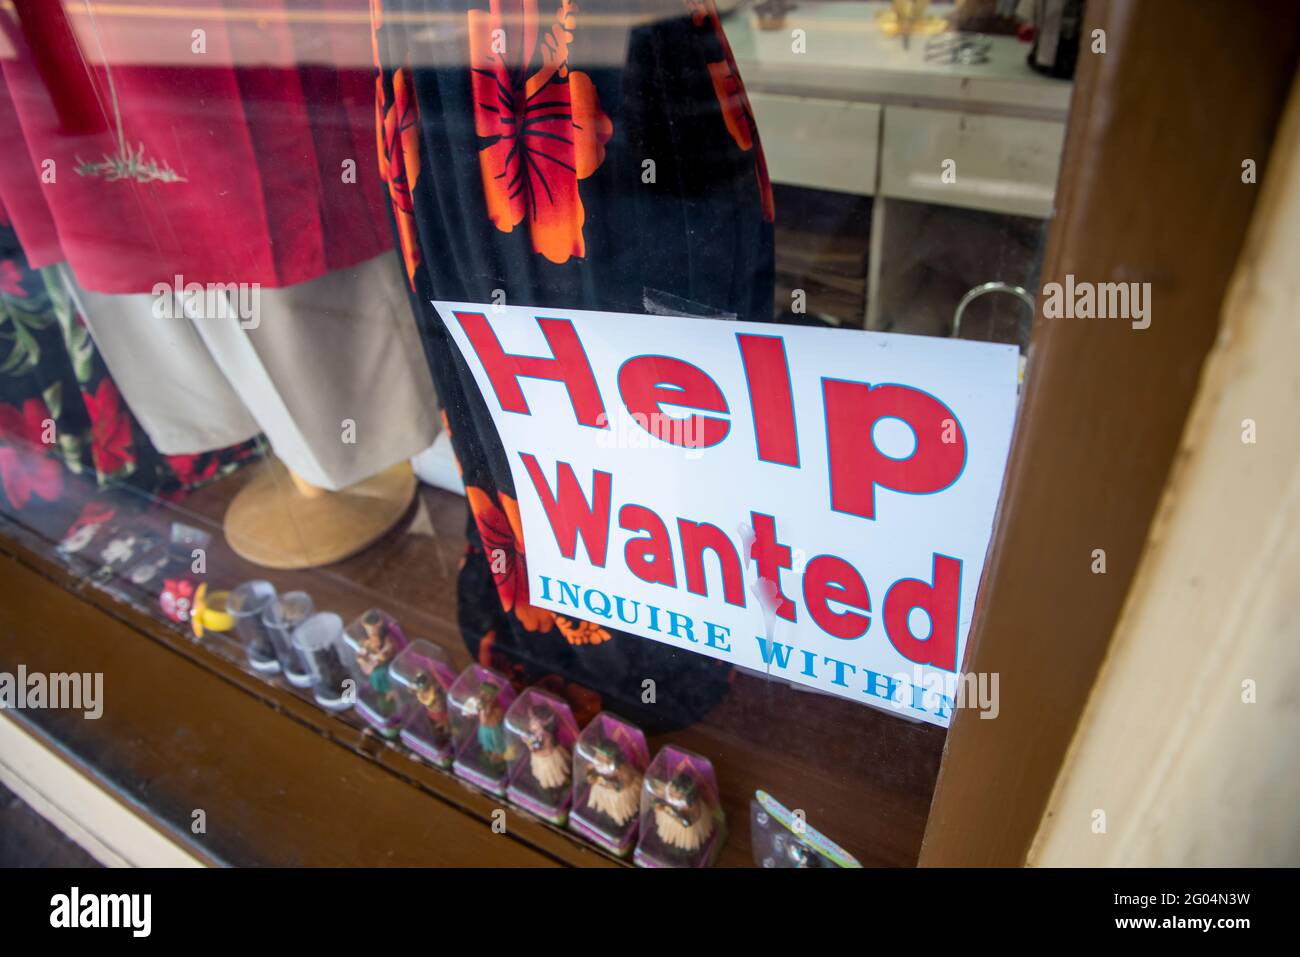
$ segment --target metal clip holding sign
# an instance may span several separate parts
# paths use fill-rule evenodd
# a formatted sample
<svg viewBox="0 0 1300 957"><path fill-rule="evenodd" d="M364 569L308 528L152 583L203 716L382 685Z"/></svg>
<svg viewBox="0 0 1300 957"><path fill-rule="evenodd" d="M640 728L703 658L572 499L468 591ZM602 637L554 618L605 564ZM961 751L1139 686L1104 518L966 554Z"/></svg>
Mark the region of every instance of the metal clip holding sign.
<svg viewBox="0 0 1300 957"><path fill-rule="evenodd" d="M976 286L969 290L960 301L955 309L951 334L952 338L960 338L961 322L964 311L974 300L991 293L1006 293L1014 295L1029 307L1031 321L1036 305L1035 297L1022 287L999 281L991 281Z"/></svg>

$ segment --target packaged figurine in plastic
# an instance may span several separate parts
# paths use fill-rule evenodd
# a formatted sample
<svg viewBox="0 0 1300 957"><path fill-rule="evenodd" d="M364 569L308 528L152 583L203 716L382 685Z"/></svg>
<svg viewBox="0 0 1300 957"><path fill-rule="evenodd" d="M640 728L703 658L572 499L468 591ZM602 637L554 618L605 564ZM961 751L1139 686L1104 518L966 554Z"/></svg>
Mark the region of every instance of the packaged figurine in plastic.
<svg viewBox="0 0 1300 957"><path fill-rule="evenodd" d="M640 835L634 857L635 864L644 867L707 867L712 865L725 838L725 822L712 763L698 754L670 745L660 749L646 771L641 798Z"/></svg>
<svg viewBox="0 0 1300 957"><path fill-rule="evenodd" d="M357 696L357 709L366 720L386 737L396 738L410 713L410 708L392 685L390 670L393 660L409 643L395 619L381 609L371 609L349 625L344 634L344 641L355 656L355 663L362 677Z"/></svg>
<svg viewBox="0 0 1300 957"><path fill-rule="evenodd" d="M172 522L169 541L160 549L147 555L131 568L126 577L132 585L143 588L156 581L165 581L183 571L194 575L198 566L194 560L208 548L212 536L201 530L179 522ZM167 616L176 620L173 614Z"/></svg>
<svg viewBox="0 0 1300 957"><path fill-rule="evenodd" d="M579 737L575 751L573 797L569 820L570 829L619 857L631 852L637 834L644 774L649 758L645 736L639 728L608 712L602 712L592 719Z"/></svg>
<svg viewBox="0 0 1300 957"><path fill-rule="evenodd" d="M312 680L311 685L314 698L320 706L332 711L346 710L353 704L348 691L347 681L357 682L349 664L352 654L343 641L343 623L339 615L329 612L313 614L293 631L293 641Z"/></svg>
<svg viewBox="0 0 1300 957"><path fill-rule="evenodd" d="M510 707L505 720L509 743L510 775L507 796L511 802L552 823L561 825L565 823L572 796L572 756L577 737L577 724L567 703L562 699L536 688L527 688Z"/></svg>
<svg viewBox="0 0 1300 957"><path fill-rule="evenodd" d="M758 789L751 803L751 847L756 865L765 868L860 868L861 864L851 855L807 824L803 816L790 811L764 791Z"/></svg>
<svg viewBox="0 0 1300 957"><path fill-rule="evenodd" d="M275 647L263 621L264 613L277 596L275 587L267 580L256 580L242 583L230 593L226 609L235 621L235 630L245 647L249 663L258 671L272 673L280 671L280 662L276 656Z"/></svg>
<svg viewBox="0 0 1300 957"><path fill-rule="evenodd" d="M161 535L149 529L136 526L113 529L113 533L98 553L101 577L109 577L123 572L142 558L149 557L156 551L164 550L164 543Z"/></svg>
<svg viewBox="0 0 1300 957"><path fill-rule="evenodd" d="M163 547L145 556L130 568L125 577L133 585L139 588L144 588L160 576L171 563L170 551Z"/></svg>
<svg viewBox="0 0 1300 957"><path fill-rule="evenodd" d="M314 612L314 604L308 592L296 591L280 596L267 605L262 617L262 624L274 648L275 654L286 678L294 687L305 688L312 686L312 676L292 638L293 631Z"/></svg>
<svg viewBox="0 0 1300 957"><path fill-rule="evenodd" d="M65 533L56 550L57 554L67 562L78 556L88 556L91 544L99 537L102 529L112 521L116 514L116 509L91 500L84 506L81 513Z"/></svg>
<svg viewBox="0 0 1300 957"><path fill-rule="evenodd" d="M508 743L505 728L505 714L515 697L513 689L503 675L479 665L470 665L452 686L449 696L452 713L452 726L455 755L453 770L459 776L497 795L506 794L508 773Z"/></svg>
<svg viewBox="0 0 1300 957"><path fill-rule="evenodd" d="M172 579L165 579L159 598L159 605L165 617L174 622L184 625L189 624L195 594L198 586L195 579L183 576Z"/></svg>
<svg viewBox="0 0 1300 957"><path fill-rule="evenodd" d="M441 767L450 767L453 756L449 691L457 678L442 649L423 639L415 639L393 659L390 669L390 676L399 693L410 702L411 715L400 731L401 741L415 753Z"/></svg>

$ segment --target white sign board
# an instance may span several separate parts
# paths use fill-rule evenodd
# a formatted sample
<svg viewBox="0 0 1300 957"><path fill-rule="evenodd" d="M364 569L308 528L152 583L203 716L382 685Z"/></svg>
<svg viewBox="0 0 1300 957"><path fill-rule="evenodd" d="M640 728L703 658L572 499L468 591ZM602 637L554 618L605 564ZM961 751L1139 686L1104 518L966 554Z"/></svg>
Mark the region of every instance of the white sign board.
<svg viewBox="0 0 1300 957"><path fill-rule="evenodd" d="M939 725L948 724L1001 484L1016 409L1018 352L1011 346L913 336L713 320L434 302L484 395L508 457L522 517L531 604Z"/></svg>

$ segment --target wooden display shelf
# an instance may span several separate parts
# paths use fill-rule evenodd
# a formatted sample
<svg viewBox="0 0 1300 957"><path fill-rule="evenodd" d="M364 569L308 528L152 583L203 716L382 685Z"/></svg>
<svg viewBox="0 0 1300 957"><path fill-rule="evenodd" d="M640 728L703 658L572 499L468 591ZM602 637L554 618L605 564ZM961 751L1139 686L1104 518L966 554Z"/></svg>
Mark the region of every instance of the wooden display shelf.
<svg viewBox="0 0 1300 957"><path fill-rule="evenodd" d="M325 713L303 692L249 671L234 636L210 634L201 641L159 615L152 597L122 584L94 582L53 558L52 548L81 505L65 502L36 516L29 511L0 521L0 670L104 671L108 706L99 722L48 710L22 718L116 791L186 840L195 807L229 819L228 830L210 826L199 845L215 860L233 863L618 864L568 833L509 809L509 842L490 832L491 812L504 805L370 732L356 715ZM689 729L650 738L652 751L669 741L707 755L717 770L730 835L719 860L720 866L750 866L749 801L758 787L771 793L868 865L915 864L942 748L943 731L841 700L738 673L727 696L707 718ZM120 510L141 508L132 520L164 532L173 520L204 527L215 536L207 554L209 588L227 588L249 578L268 577L282 592L300 588L347 621L376 605L394 613L410 636L428 638L446 649L458 669L471 661L456 626L455 577L464 546L465 499L425 487L398 528L363 553L325 569L279 572L249 566L224 544L220 522L230 498L264 466L256 465L185 497L183 505L145 502L126 493L113 494Z"/></svg>

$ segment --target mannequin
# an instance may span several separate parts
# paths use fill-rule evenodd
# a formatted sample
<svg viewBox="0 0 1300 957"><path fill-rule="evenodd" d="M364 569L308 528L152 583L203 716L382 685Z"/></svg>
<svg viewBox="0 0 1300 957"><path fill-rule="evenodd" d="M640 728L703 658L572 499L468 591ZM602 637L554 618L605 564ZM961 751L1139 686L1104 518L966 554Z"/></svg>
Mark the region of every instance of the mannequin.
<svg viewBox="0 0 1300 957"><path fill-rule="evenodd" d="M270 460L234 498L225 515L225 535L232 549L241 557L257 565L277 569L297 569L325 565L345 559L378 540L402 519L414 498L417 483L409 463L402 462L356 484L334 492L312 484L274 458Z"/></svg>
<svg viewBox="0 0 1300 957"><path fill-rule="evenodd" d="M83 289L65 267L64 279L126 400L153 441L168 454L190 454L264 435L274 456L235 497L226 516L226 535L234 551L255 564L280 569L312 567L340 560L372 544L403 517L417 487L408 460L430 446L438 431L437 402L403 286L402 263L391 250L364 263L289 287L256 290L256 316L245 322L234 304L214 299L213 295L237 296L239 291L215 293L166 289L155 294L107 295Z"/></svg>
<svg viewBox="0 0 1300 957"><path fill-rule="evenodd" d="M74 25L60 6L20 5L6 37L13 51L0 66L0 141L11 161L0 170L0 191L33 266L57 266L127 407L164 457L206 454L264 436L276 458L299 476L296 483L278 463L264 470L237 496L227 520L233 545L249 559L284 568L336 560L374 540L402 516L415 489L406 460L429 447L438 431L437 406L388 225L376 151L366 0L321 0L326 22L295 19L291 0L267 0L265 23L245 23L241 1L214 0L211 19L203 19L204 56L179 66L141 54L137 26L115 17L90 17Z"/></svg>

